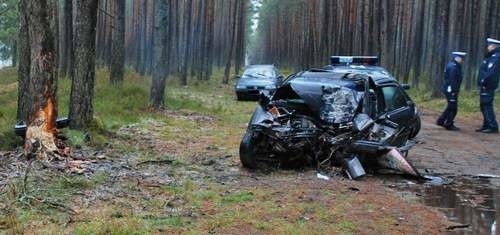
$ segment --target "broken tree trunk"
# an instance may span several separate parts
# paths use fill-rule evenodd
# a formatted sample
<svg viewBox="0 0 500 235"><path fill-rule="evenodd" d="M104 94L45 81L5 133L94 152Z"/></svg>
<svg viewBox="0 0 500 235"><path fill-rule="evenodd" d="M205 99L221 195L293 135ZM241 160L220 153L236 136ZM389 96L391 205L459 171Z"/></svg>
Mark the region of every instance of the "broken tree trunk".
<svg viewBox="0 0 500 235"><path fill-rule="evenodd" d="M25 152L26 156L35 156L40 159L50 159L54 157L59 157L56 141L57 131L56 126L57 108L56 95L57 83L56 54L54 36L51 26L51 21L54 20L52 7L56 5L47 0L41 0L37 1L28 1L26 5L28 16L27 21L29 38L31 50L30 77L29 81L28 94L31 94L30 99L30 108L28 111L28 119L26 136L25 141Z"/></svg>

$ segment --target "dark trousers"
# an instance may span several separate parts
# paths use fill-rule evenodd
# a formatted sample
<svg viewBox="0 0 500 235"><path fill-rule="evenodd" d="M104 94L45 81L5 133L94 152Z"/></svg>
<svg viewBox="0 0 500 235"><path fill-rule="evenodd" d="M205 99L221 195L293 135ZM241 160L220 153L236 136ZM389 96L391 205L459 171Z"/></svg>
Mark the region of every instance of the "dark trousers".
<svg viewBox="0 0 500 235"><path fill-rule="evenodd" d="M445 92L443 93L445 94L447 101L447 106L446 108L436 122L440 125L442 125L446 127L452 126L454 124L454 120L456 116L458 109L458 96L457 94L453 95L451 93Z"/></svg>
<svg viewBox="0 0 500 235"><path fill-rule="evenodd" d="M483 129L491 129L498 130L498 124L496 120L494 109L494 100L495 92L493 91L481 91L480 96L480 108L483 115Z"/></svg>

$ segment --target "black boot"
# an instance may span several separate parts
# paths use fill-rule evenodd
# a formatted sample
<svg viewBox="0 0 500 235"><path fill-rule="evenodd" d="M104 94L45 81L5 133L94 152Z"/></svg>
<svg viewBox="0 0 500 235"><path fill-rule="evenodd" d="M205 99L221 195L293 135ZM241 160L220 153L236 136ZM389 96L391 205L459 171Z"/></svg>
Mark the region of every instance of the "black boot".
<svg viewBox="0 0 500 235"><path fill-rule="evenodd" d="M461 129L457 127L453 124L452 124L450 125L445 126L446 131L447 130L454 131L458 131Z"/></svg>
<svg viewBox="0 0 500 235"><path fill-rule="evenodd" d="M499 133L499 130L498 129L486 128L488 129L484 129L481 131L482 133L493 134Z"/></svg>

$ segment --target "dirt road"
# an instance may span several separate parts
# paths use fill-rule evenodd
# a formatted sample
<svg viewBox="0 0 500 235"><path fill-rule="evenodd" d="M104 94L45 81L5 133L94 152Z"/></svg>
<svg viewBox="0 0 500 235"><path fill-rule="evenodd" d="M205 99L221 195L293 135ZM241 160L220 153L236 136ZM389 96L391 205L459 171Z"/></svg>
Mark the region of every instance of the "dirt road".
<svg viewBox="0 0 500 235"><path fill-rule="evenodd" d="M474 176L480 174L488 174L500 176L500 135L496 134L488 134L478 133L473 130L478 128L482 120L479 116L476 120L459 118L455 124L462 129L458 132L448 131L439 126L435 125L435 120L438 114L431 112L426 112L422 114L422 130L418 136L418 140L419 144L411 151L410 158L412 162L417 168L427 170L427 173L443 175L462 176Z"/></svg>
<svg viewBox="0 0 500 235"><path fill-rule="evenodd" d="M497 221L500 221L500 135L496 134L490 135L474 132L483 119L477 115L476 119L458 118L456 125L461 127L461 132L446 131L441 127L435 125L435 120L438 114L433 112L427 112L422 115L422 130L418 137L418 145L413 148L409 157L413 164L424 174L440 177L437 185L427 184L418 184L410 185L399 182L385 184L389 186L393 186L404 192L411 191L410 196L414 196L425 205L437 208L446 215L449 220L460 225L453 230L454 234L498 234Z"/></svg>

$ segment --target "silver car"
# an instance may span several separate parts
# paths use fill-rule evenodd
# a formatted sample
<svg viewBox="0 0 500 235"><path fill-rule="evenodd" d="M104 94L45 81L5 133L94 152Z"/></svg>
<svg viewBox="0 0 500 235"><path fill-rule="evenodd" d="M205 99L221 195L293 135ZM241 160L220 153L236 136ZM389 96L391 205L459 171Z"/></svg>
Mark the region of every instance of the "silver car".
<svg viewBox="0 0 500 235"><path fill-rule="evenodd" d="M258 100L259 96L262 91L266 91L271 94L281 85L283 77L279 72L277 68L273 65L251 65L246 68L242 76L240 77L235 86L235 89L237 100Z"/></svg>

